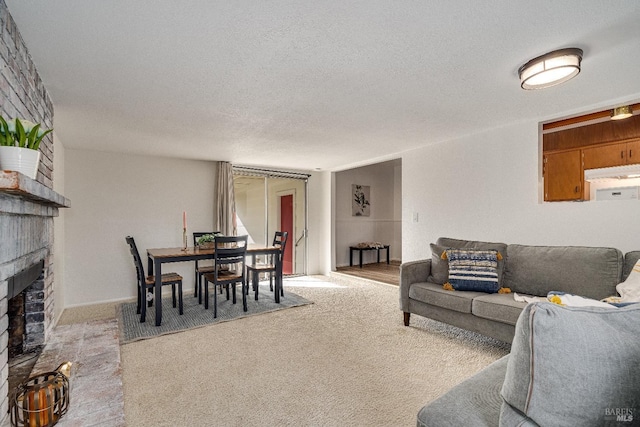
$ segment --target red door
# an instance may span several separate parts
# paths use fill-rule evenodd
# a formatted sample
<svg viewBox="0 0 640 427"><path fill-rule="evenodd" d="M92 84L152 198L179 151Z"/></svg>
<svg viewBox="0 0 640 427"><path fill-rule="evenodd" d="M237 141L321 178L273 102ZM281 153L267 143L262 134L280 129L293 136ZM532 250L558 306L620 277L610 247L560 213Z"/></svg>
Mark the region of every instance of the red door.
<svg viewBox="0 0 640 427"><path fill-rule="evenodd" d="M288 234L288 238L283 259L283 274L293 274L293 248L295 245L295 237L293 234L293 195L280 196L280 231L286 231Z"/></svg>

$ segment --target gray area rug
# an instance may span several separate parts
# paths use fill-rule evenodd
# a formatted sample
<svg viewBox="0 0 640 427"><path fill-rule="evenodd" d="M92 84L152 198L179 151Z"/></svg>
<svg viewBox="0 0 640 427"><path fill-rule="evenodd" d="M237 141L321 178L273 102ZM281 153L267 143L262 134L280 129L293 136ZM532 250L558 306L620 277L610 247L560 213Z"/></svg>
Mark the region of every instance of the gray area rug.
<svg viewBox="0 0 640 427"><path fill-rule="evenodd" d="M266 285L261 285L259 289L259 298L257 302L251 290L247 298L248 312L243 311L240 287L237 288L237 303L233 304L232 299L226 300L226 293L218 294L218 309L217 318L213 318L213 297L211 288L209 309L205 310L204 304L198 304L198 299L188 290L184 293L183 302L184 314L180 315L177 308L172 307L171 298L163 298L162 322L161 326L155 326L155 307L147 308L147 317L145 323L139 323L140 316L136 312L136 302L124 303L117 308L117 314L120 330L120 345L136 341L196 328L215 323L223 322L258 314L270 312L303 305L312 304L312 302L298 295L286 291L279 304L275 303L273 294Z"/></svg>

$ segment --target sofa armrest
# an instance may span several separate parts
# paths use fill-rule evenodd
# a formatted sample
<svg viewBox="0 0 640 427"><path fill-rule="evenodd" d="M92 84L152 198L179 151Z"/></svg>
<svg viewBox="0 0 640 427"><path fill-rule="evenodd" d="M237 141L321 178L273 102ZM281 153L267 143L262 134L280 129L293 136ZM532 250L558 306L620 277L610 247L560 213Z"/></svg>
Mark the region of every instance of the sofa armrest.
<svg viewBox="0 0 640 427"><path fill-rule="evenodd" d="M400 295L399 299L400 303L400 309L404 312L408 312L409 302L409 290L412 283L426 282L431 270L431 259L426 259L424 260L413 261L401 264L400 269Z"/></svg>

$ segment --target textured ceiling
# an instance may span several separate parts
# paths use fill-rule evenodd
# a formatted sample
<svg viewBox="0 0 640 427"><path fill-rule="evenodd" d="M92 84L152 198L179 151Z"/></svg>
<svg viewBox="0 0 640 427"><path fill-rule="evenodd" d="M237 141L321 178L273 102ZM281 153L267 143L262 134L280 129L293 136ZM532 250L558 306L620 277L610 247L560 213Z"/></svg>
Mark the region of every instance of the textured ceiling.
<svg viewBox="0 0 640 427"><path fill-rule="evenodd" d="M59 0L5 0L55 105L55 131L66 147L209 160L225 160L238 164L285 168L333 170L397 157L399 152L517 122L533 122L609 106L603 104L640 98L640 2L636 0L574 0L529 2L508 0L400 1L391 0L298 2L291 1ZM540 91L524 91L518 86L517 67L534 57L565 46L584 49L583 73L565 84Z"/></svg>

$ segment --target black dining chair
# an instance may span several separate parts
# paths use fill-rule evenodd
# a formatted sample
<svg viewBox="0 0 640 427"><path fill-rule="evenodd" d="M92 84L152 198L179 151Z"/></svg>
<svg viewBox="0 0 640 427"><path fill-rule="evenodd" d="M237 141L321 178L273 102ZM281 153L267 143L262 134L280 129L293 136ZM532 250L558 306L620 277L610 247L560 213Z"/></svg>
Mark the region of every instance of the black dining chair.
<svg viewBox="0 0 640 427"><path fill-rule="evenodd" d="M199 292L202 287L202 274L207 273L213 272L213 263L205 261L200 261L196 260L194 270L195 279L194 290L194 297L198 297ZM200 237L204 235L219 233L220 232L193 232L193 239L194 247L197 247L197 242Z"/></svg>
<svg viewBox="0 0 640 427"><path fill-rule="evenodd" d="M276 281L279 285L281 297L284 295L282 283L282 263L288 238L288 232L284 231L285 232L276 231L274 237L272 245L280 249L277 254L269 255L265 262L254 262L247 266L247 279L248 283L252 283L255 295L255 300L258 300L259 277L260 273L267 273L269 276L270 288L273 292L273 285L274 275Z"/></svg>
<svg viewBox="0 0 640 427"><path fill-rule="evenodd" d="M234 237L216 236L214 241L215 243L215 250L213 256L214 264L214 268L213 272L203 274L204 282L205 309L208 309L209 295L209 282L214 284L213 296L214 298L214 318L217 318L217 296L216 287L225 287L227 300L230 298L230 294L229 287L232 286L233 292L233 304L236 304L236 284L240 283L242 287L243 311L247 312L246 288L247 284L245 274L245 261L248 235Z"/></svg>
<svg viewBox="0 0 640 427"><path fill-rule="evenodd" d="M141 323L145 321L147 304L146 303L147 290L151 290L152 294L155 286L155 275L145 276L142 261L133 237L127 235L126 240L130 248L130 251L133 256L138 285L137 300L137 314L141 315ZM182 276L173 272L163 273L161 277L162 286L171 285L172 291L172 302L174 309L176 306L176 284L178 288L179 314L183 314ZM151 307L152 299L149 304Z"/></svg>

